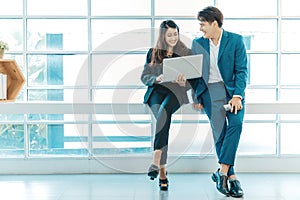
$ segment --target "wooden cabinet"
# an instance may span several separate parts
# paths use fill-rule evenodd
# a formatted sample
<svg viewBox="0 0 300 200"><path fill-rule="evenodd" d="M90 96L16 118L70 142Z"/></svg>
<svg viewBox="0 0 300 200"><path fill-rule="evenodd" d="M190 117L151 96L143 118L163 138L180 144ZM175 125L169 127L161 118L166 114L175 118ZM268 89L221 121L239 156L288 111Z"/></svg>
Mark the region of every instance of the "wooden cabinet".
<svg viewBox="0 0 300 200"><path fill-rule="evenodd" d="M13 101L15 101L17 97L25 82L25 79L22 73L15 60L9 59L0 59L0 73L6 74L7 76L7 99L5 100L0 100L0 102Z"/></svg>

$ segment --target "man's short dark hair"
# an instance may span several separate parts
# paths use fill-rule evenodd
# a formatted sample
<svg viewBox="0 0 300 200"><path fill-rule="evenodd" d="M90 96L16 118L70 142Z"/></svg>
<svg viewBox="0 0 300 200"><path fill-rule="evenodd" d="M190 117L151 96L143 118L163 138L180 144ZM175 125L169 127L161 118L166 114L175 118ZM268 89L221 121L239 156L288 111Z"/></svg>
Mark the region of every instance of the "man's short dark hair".
<svg viewBox="0 0 300 200"><path fill-rule="evenodd" d="M221 11L217 8L212 6L209 6L198 12L198 16L197 17L199 21L204 21L210 23L210 24L214 22L215 21L217 21L219 27L221 28L223 24L223 15Z"/></svg>

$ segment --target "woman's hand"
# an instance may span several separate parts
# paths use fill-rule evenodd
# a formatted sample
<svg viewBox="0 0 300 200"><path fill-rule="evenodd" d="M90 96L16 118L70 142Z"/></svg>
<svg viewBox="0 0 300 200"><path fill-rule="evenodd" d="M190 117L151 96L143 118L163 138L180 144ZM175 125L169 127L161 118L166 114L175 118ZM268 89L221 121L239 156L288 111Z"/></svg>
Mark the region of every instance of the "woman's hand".
<svg viewBox="0 0 300 200"><path fill-rule="evenodd" d="M163 74L160 74L160 75L156 77L156 81L158 82L162 82L163 80Z"/></svg>
<svg viewBox="0 0 300 200"><path fill-rule="evenodd" d="M184 74L179 74L176 79L176 83L178 83L181 87L185 87L186 85L186 78Z"/></svg>

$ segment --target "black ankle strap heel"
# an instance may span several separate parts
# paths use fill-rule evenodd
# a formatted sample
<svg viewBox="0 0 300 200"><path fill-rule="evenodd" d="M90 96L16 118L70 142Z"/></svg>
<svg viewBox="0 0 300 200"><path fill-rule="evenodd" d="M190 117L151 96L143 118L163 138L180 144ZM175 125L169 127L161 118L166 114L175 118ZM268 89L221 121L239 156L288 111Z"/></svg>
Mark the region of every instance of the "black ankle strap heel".
<svg viewBox="0 0 300 200"><path fill-rule="evenodd" d="M169 186L168 182L169 184L169 182L167 178L165 179L159 179L159 184L160 190L165 191L167 191Z"/></svg>
<svg viewBox="0 0 300 200"><path fill-rule="evenodd" d="M157 177L159 173L159 167L153 164L149 167L148 171L148 175L150 178L150 180L154 180L156 177L157 179Z"/></svg>

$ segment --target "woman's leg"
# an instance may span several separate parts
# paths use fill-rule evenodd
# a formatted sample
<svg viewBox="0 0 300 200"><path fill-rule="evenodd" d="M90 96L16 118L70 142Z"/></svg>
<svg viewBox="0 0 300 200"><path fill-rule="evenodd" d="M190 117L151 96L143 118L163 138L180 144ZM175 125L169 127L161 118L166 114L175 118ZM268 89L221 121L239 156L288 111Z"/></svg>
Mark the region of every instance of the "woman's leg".
<svg viewBox="0 0 300 200"><path fill-rule="evenodd" d="M158 112L158 114L156 126L156 132L154 142L154 150L158 149L162 151L161 159L160 161L160 165L165 165L167 160L168 143L169 135L169 131L171 123L171 120L172 114L176 112L180 107L180 105L176 97L173 93L169 92L165 97L162 103Z"/></svg>
<svg viewBox="0 0 300 200"><path fill-rule="evenodd" d="M162 92L156 92L158 91L154 90L149 99L147 103L151 110L156 120L156 122L159 116L159 111L162 103L165 97ZM157 166L161 165L160 164L160 162L162 151L160 149L156 149L154 148L153 158L152 163Z"/></svg>
<svg viewBox="0 0 300 200"><path fill-rule="evenodd" d="M180 104L175 95L171 92L167 92L165 96L158 94L154 93L151 100L148 103L156 119L156 129L155 134L154 145L153 164L159 167L159 178L160 186L161 190L167 190L168 186L168 181L167 176L166 169L168 146L169 132L171 121L172 114L176 112L180 108ZM159 102L161 102L159 106Z"/></svg>

